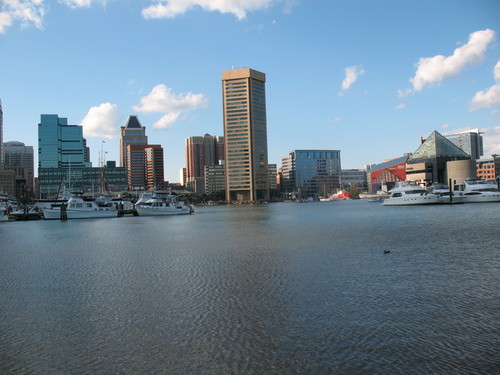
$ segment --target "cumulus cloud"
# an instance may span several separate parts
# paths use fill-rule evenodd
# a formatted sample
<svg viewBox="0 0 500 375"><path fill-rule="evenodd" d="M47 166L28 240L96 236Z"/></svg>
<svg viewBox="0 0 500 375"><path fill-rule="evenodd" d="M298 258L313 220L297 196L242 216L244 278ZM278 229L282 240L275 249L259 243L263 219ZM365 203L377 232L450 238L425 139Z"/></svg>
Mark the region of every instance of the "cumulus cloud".
<svg viewBox="0 0 500 375"><path fill-rule="evenodd" d="M494 69L494 77L497 83L488 89L484 91L480 91L476 93L470 104L469 110L474 111L485 108L490 108L500 106L500 61L498 61Z"/></svg>
<svg viewBox="0 0 500 375"><path fill-rule="evenodd" d="M355 83L359 77L365 73L361 65L354 65L354 66L348 67L344 69L345 73L345 77L343 81L342 82L342 90L348 90L351 86L351 85Z"/></svg>
<svg viewBox="0 0 500 375"><path fill-rule="evenodd" d="M206 11L217 11L223 13L231 13L239 19L245 19L248 12L267 8L275 3L285 3L284 11L288 14L296 3L296 0L214 0L155 0L155 4L143 9L142 14L144 18L171 18L183 14L197 6Z"/></svg>
<svg viewBox="0 0 500 375"><path fill-rule="evenodd" d="M107 103L103 103L98 106L91 107L87 114L81 122L83 127L83 133L85 137L102 137L110 139L115 137L118 133L118 129L120 125L121 115L116 104Z"/></svg>
<svg viewBox="0 0 500 375"><path fill-rule="evenodd" d="M412 90L400 91L403 95L420 91L427 87L438 85L444 80L457 75L469 66L479 62L484 58L488 45L495 39L495 32L489 28L485 30L477 31L469 35L469 41L464 45L455 49L454 53L450 56L438 55L431 57L420 58L417 67L415 75L410 81L413 87Z"/></svg>
<svg viewBox="0 0 500 375"><path fill-rule="evenodd" d="M500 126L486 129L481 129L481 131L484 131L483 137L484 151L484 155L487 156L494 154L500 155Z"/></svg>
<svg viewBox="0 0 500 375"><path fill-rule="evenodd" d="M43 20L48 8L46 4L48 0L0 0L0 34L5 33L7 28L18 22L24 27L29 26L33 26L40 29L43 29ZM72 8L77 8L88 7L95 3L105 4L107 0L60 0L58 1Z"/></svg>
<svg viewBox="0 0 500 375"><path fill-rule="evenodd" d="M0 10L0 33L5 33L7 28L11 26L16 22L20 22L23 27L30 26L34 26L40 29L43 29L43 19L46 12L46 7L44 4L45 0L2 0Z"/></svg>
<svg viewBox="0 0 500 375"><path fill-rule="evenodd" d="M173 93L171 89L164 84L160 84L155 86L149 94L140 99L141 105L132 107L137 111L144 113L164 113L163 117L153 125L156 128L162 129L170 127L175 122L181 119L181 115L194 110L208 106L208 99L202 94L185 93L177 94Z"/></svg>

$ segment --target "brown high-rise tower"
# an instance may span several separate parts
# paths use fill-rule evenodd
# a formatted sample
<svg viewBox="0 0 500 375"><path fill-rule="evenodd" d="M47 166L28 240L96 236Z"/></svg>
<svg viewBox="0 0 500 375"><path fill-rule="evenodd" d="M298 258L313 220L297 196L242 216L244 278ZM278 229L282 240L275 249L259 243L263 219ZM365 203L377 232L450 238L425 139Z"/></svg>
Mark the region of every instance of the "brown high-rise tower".
<svg viewBox="0 0 500 375"><path fill-rule="evenodd" d="M222 72L224 134L225 140L226 192L226 201L246 201L269 200L269 194L266 109L265 86L266 74L246 68Z"/></svg>

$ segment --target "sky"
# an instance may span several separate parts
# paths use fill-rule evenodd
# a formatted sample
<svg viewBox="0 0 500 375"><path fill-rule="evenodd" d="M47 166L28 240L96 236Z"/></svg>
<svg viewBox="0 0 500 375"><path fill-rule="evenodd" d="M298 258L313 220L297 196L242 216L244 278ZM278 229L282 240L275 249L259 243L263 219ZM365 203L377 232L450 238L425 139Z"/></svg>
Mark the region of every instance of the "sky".
<svg viewBox="0 0 500 375"><path fill-rule="evenodd" d="M223 71L245 67L266 73L266 89L269 162L281 166L281 159L293 150L306 149L341 150L342 169L360 168L415 151L425 137L435 130L444 135L476 128L483 132L485 157L500 151L500 1L494 0L0 0L0 94L4 115L4 141L20 141L34 147L37 164L37 128L41 114L55 114L67 118L70 125L82 125L94 167L103 159L119 161L119 134L129 115L137 115L147 133L149 144L160 144L164 149L166 181L179 182L179 170L185 166L184 140L190 136L223 135L221 75Z"/></svg>

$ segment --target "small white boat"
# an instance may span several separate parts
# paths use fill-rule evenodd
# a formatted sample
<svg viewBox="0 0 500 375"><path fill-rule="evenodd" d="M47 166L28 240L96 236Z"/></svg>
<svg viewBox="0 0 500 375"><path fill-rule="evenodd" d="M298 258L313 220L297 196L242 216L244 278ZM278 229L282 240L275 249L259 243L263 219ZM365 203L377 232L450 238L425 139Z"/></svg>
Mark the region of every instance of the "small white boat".
<svg viewBox="0 0 500 375"><path fill-rule="evenodd" d="M67 204L59 205L46 209L42 209L44 219L51 220L80 219L103 218L110 218L118 216L118 210L114 207L99 207L94 201L85 201L81 198L73 197L68 200Z"/></svg>
<svg viewBox="0 0 500 375"><path fill-rule="evenodd" d="M383 206L417 205L437 204L442 203L439 196L434 194L430 194L427 190L413 181L402 181L396 183L395 187L389 192L390 194L389 198L383 200Z"/></svg>
<svg viewBox="0 0 500 375"><path fill-rule="evenodd" d="M138 201L135 206L135 208L139 216L163 216L183 214L190 214L194 213L194 206L190 205L186 205L183 201L179 201L177 196L168 192L155 192L153 193L145 193Z"/></svg>
<svg viewBox="0 0 500 375"><path fill-rule="evenodd" d="M464 203L471 203L494 202L500 202L500 191L496 182L484 180L485 179L469 179L465 180L463 184L458 184L456 187L463 196Z"/></svg>

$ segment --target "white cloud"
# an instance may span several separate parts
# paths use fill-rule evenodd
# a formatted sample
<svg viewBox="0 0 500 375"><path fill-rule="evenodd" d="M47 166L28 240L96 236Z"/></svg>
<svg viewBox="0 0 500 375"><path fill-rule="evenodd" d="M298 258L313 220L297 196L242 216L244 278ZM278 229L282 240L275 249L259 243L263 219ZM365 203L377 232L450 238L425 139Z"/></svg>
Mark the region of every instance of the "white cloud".
<svg viewBox="0 0 500 375"><path fill-rule="evenodd" d="M67 5L72 8L77 8L88 7L96 0L58 0L61 2Z"/></svg>
<svg viewBox="0 0 500 375"><path fill-rule="evenodd" d="M341 121L341 117L336 117L331 119L328 121L331 123L336 123Z"/></svg>
<svg viewBox="0 0 500 375"><path fill-rule="evenodd" d="M83 127L83 132L85 137L96 137L113 138L118 134L118 130L120 123L121 115L116 104L107 103L103 103L98 106L91 107L87 114L81 122Z"/></svg>
<svg viewBox="0 0 500 375"><path fill-rule="evenodd" d="M408 105L408 103L402 103L400 104L394 109L398 110L406 108Z"/></svg>
<svg viewBox="0 0 500 375"><path fill-rule="evenodd" d="M46 11L46 7L44 4L45 0L2 0L0 10L0 34L5 33L6 29L14 24L14 22L20 22L23 27L31 25L41 29L43 28L43 18Z"/></svg>
<svg viewBox="0 0 500 375"><path fill-rule="evenodd" d="M494 79L498 81L500 81L500 61L498 61L494 68Z"/></svg>
<svg viewBox="0 0 500 375"><path fill-rule="evenodd" d="M483 135L484 155L487 156L494 154L500 155L500 126L492 128L482 129L480 130L486 132Z"/></svg>
<svg viewBox="0 0 500 375"><path fill-rule="evenodd" d="M500 106L500 83L495 85L494 85L485 91L481 91L477 92L471 102L470 107L470 111L474 111L485 108L489 108L493 107Z"/></svg>
<svg viewBox="0 0 500 375"><path fill-rule="evenodd" d="M500 106L500 61L498 61L494 69L494 77L497 83L488 89L484 91L480 91L476 93L474 97L471 101L469 109L471 111L475 111L480 109Z"/></svg>
<svg viewBox="0 0 500 375"><path fill-rule="evenodd" d="M208 99L202 94L185 93L179 94L172 93L172 89L163 84L161 84L154 87L150 93L140 99L141 105L132 107L137 111L144 113L164 113L163 117L158 122L154 124L154 128L167 128L180 119L181 114L208 106Z"/></svg>
<svg viewBox="0 0 500 375"><path fill-rule="evenodd" d="M356 65L354 66L348 67L344 69L345 73L345 77L342 83L342 90L348 90L351 86L351 85L355 83L359 77L365 73L361 65Z"/></svg>
<svg viewBox="0 0 500 375"><path fill-rule="evenodd" d="M39 29L43 29L43 19L48 9L47 0L0 0L0 34L5 33L7 28L11 26L16 22L20 22L23 27L29 26L33 26ZM72 8L77 8L88 7L95 3L105 4L107 0L60 0L58 1Z"/></svg>
<svg viewBox="0 0 500 375"><path fill-rule="evenodd" d="M480 62L484 58L488 45L495 39L495 32L489 28L485 30L477 31L469 35L469 41L464 45L456 49L451 56L436 55L434 57L420 58L417 67L416 74L410 81L413 87L413 93L420 91L426 87L438 85L444 80L450 77L458 75L462 71L470 65Z"/></svg>
<svg viewBox="0 0 500 375"><path fill-rule="evenodd" d="M443 129L448 129L452 126L448 124L444 124L440 127Z"/></svg>
<svg viewBox="0 0 500 375"><path fill-rule="evenodd" d="M231 13L239 19L245 19L248 12L267 8L273 4L280 2L285 4L284 12L288 14L296 3L296 0L155 0L156 4L152 5L147 8L143 9L142 14L144 18L171 18L185 13L196 6L200 7L206 11L217 11L223 13Z"/></svg>
<svg viewBox="0 0 500 375"><path fill-rule="evenodd" d="M157 129L164 129L171 128L173 124L179 120L180 112L171 112L162 116L160 120L153 124L153 127Z"/></svg>

